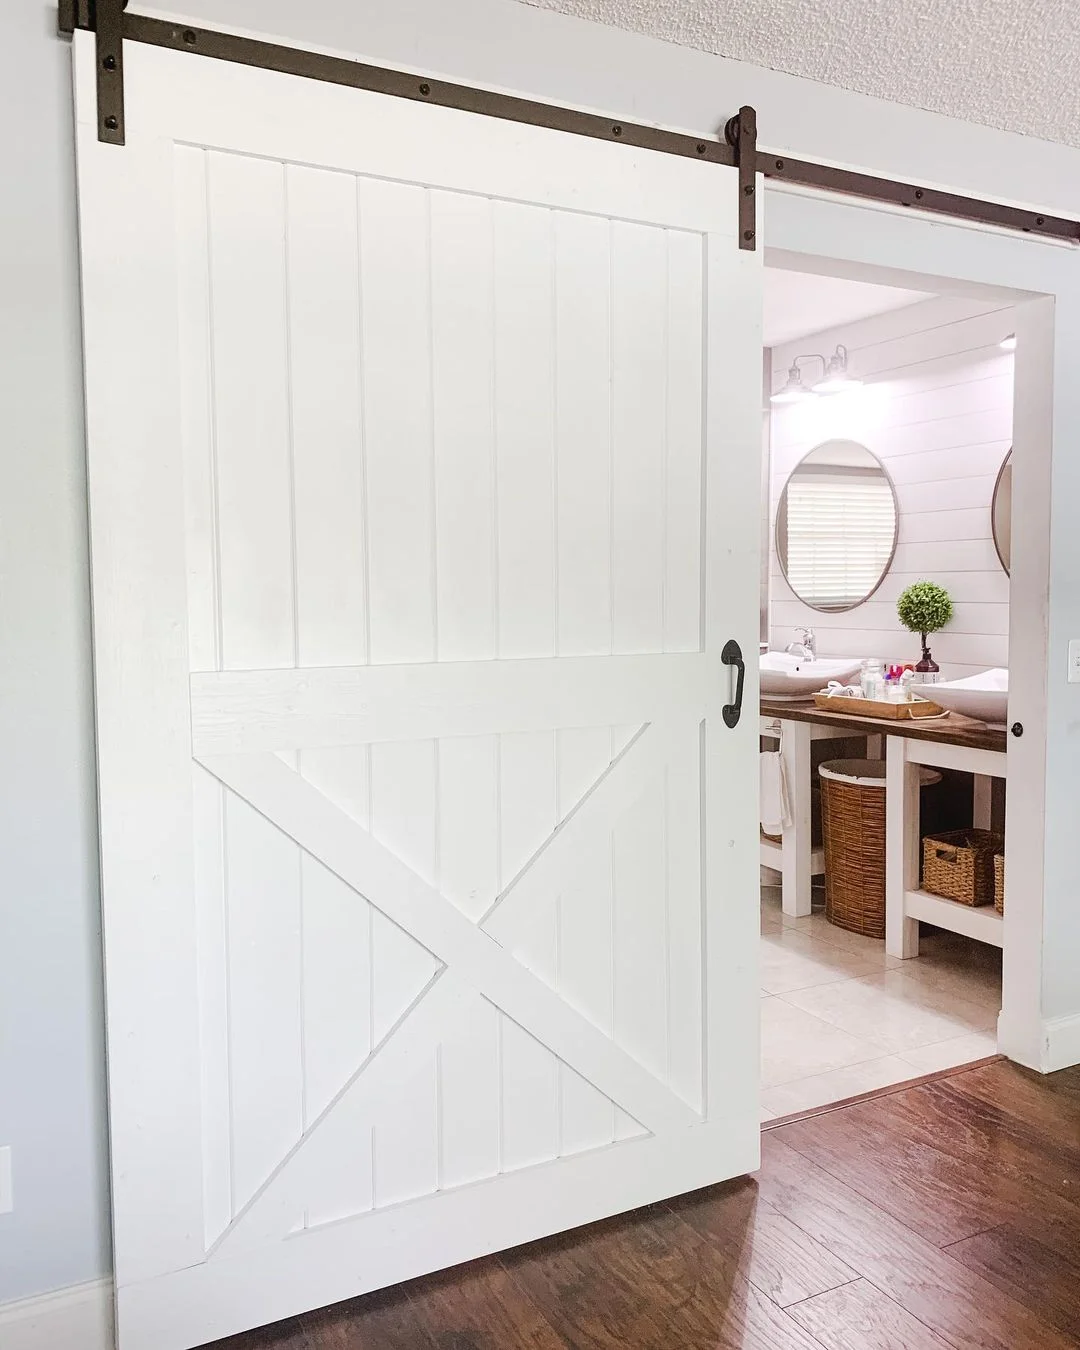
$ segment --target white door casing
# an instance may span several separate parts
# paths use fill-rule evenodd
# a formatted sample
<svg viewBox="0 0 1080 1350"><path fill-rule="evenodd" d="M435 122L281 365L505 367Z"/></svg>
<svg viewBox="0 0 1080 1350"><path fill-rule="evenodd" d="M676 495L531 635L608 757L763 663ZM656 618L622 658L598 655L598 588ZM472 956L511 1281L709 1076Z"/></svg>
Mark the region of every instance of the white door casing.
<svg viewBox="0 0 1080 1350"><path fill-rule="evenodd" d="M722 724L732 680L719 655L728 637L755 652L760 371L760 255L738 251L735 171L131 44L126 52L127 146L96 142L92 37L76 33L76 77L118 1319L120 1350L183 1348L754 1169L757 1161L756 675L749 670L741 725Z"/></svg>

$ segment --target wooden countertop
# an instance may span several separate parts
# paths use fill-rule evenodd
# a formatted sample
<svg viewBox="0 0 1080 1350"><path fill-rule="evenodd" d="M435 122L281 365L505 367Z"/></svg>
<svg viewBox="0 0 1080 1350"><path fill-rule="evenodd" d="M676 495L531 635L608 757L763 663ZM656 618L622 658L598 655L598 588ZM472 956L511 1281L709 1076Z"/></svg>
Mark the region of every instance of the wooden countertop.
<svg viewBox="0 0 1080 1350"><path fill-rule="evenodd" d="M840 727L861 734L890 734L912 739L937 742L959 746L1001 752L1007 751L1007 734L1005 730L992 729L984 723L953 712L945 719L930 721L879 719L821 710L811 702L763 696L760 701L761 716Z"/></svg>

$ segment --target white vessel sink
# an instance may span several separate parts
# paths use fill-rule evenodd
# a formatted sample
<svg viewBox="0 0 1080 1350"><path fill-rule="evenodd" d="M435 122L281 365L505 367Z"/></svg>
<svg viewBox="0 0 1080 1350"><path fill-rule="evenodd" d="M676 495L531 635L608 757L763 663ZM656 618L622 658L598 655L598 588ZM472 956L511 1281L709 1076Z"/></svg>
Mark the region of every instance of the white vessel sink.
<svg viewBox="0 0 1080 1350"><path fill-rule="evenodd" d="M1007 722L1008 689L1008 669L995 668L970 677L925 688L925 695L945 708L999 727Z"/></svg>
<svg viewBox="0 0 1080 1350"><path fill-rule="evenodd" d="M810 698L815 693L826 688L831 680L844 682L855 676L861 667L861 660L849 658L836 659L820 658L810 659L781 652L766 652L760 656L760 687L763 694L776 696Z"/></svg>

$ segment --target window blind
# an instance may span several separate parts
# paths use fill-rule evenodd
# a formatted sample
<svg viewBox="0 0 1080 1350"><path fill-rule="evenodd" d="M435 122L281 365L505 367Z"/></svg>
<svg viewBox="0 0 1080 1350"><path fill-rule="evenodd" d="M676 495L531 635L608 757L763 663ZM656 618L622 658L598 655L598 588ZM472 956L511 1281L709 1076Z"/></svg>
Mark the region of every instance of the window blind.
<svg viewBox="0 0 1080 1350"><path fill-rule="evenodd" d="M827 475L794 475L787 485L787 576L792 589L804 600L818 607L842 609L861 602L879 583L893 551L896 525L895 507L891 485L881 478L831 473Z"/></svg>

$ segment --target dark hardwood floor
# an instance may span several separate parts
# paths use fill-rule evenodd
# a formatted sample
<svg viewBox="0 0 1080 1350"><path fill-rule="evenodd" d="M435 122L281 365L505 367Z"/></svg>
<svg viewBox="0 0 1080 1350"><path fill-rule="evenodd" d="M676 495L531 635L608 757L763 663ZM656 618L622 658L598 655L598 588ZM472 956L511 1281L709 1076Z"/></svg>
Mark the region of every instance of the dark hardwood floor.
<svg viewBox="0 0 1080 1350"><path fill-rule="evenodd" d="M760 1173L387 1291L216 1344L214 1350L642 1350L1062 1350L1080 1345L1080 1068L1043 1078L1000 1061L764 1130Z"/></svg>

